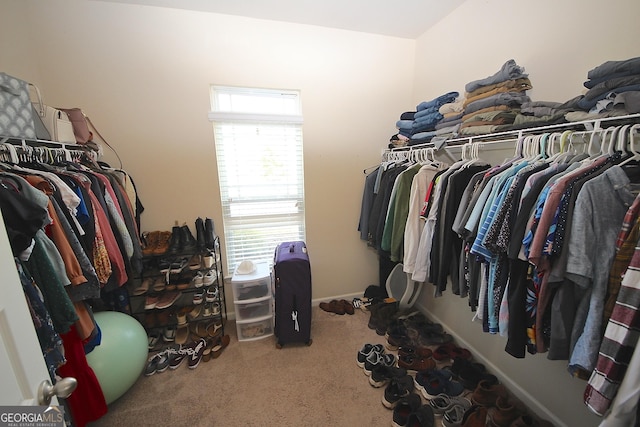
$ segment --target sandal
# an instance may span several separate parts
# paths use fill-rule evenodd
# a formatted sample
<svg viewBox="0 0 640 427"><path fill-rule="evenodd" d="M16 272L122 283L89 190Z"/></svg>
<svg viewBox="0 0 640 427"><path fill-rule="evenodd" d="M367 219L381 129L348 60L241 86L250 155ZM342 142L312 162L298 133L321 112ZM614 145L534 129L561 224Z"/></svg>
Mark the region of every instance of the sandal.
<svg viewBox="0 0 640 427"><path fill-rule="evenodd" d="M219 335L219 331L221 331L222 327L222 323L218 321L214 322L211 322L206 325L205 329L208 337L215 337Z"/></svg>

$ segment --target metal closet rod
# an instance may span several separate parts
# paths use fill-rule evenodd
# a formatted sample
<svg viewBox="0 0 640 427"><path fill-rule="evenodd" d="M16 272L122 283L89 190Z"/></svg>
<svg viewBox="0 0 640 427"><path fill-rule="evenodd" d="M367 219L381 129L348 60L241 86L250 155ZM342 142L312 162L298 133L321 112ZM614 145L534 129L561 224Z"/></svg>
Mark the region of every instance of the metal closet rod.
<svg viewBox="0 0 640 427"><path fill-rule="evenodd" d="M632 119L640 119L640 114L632 114L623 116L607 117L567 123L509 131L473 136L454 138L446 141L444 146L439 149L431 142L410 146L388 149L387 152L397 152L410 151L427 148L432 148L438 151L444 149L447 154L449 148L461 148L464 144L469 143L477 142L483 145L502 143L519 140L524 136L543 132L551 130L568 130L583 125L588 132L602 129L601 124L605 122L626 121Z"/></svg>

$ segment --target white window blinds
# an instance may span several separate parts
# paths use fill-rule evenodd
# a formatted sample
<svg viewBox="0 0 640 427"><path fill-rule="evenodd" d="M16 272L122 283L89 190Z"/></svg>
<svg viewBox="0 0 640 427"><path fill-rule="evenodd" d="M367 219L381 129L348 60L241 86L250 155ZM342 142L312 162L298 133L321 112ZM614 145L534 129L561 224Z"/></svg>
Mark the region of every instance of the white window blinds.
<svg viewBox="0 0 640 427"><path fill-rule="evenodd" d="M275 247L281 241L305 240L302 123L299 92L288 91L212 86L213 110L208 117L213 121L223 216L228 270L231 274L242 260L272 261Z"/></svg>

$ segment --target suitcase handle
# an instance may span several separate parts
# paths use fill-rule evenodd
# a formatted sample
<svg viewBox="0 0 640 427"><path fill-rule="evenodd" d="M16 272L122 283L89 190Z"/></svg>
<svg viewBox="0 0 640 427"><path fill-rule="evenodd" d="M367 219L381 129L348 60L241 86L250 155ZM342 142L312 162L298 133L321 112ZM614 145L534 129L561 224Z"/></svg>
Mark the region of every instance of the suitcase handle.
<svg viewBox="0 0 640 427"><path fill-rule="evenodd" d="M295 249L295 245L293 244L292 243L289 247L289 252L292 253L293 253Z"/></svg>

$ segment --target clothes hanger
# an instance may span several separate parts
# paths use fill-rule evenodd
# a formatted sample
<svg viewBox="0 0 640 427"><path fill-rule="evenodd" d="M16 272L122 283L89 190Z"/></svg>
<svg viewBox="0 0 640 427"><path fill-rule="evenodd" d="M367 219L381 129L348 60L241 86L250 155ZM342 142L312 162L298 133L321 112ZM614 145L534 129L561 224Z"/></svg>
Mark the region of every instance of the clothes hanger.
<svg viewBox="0 0 640 427"><path fill-rule="evenodd" d="M636 151L634 135L635 137L636 130L640 129L640 124L634 124L629 130L629 150L632 154L630 156L619 164L619 166L623 166L628 164L633 161L640 161L640 152Z"/></svg>

